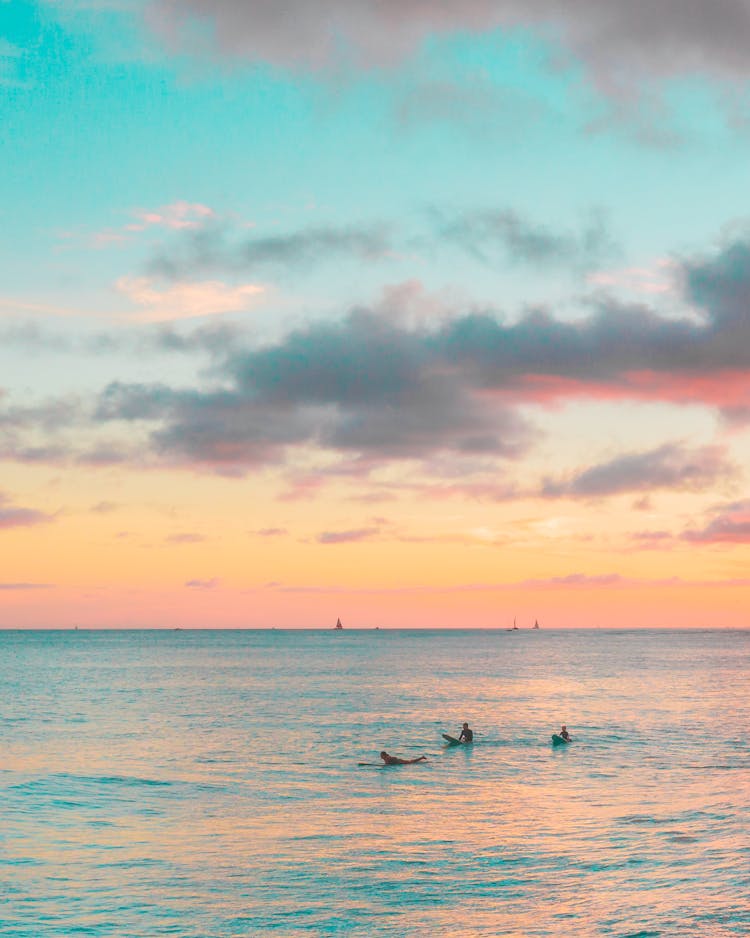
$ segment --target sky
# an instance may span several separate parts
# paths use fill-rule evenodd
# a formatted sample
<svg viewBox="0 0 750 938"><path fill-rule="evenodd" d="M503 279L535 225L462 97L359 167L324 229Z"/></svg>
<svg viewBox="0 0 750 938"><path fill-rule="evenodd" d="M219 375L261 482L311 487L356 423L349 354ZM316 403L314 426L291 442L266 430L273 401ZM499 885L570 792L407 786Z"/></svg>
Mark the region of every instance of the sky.
<svg viewBox="0 0 750 938"><path fill-rule="evenodd" d="M750 0L441 0L37 0L0 0L0 628L157 627L332 628L448 627L637 628L750 626Z"/></svg>

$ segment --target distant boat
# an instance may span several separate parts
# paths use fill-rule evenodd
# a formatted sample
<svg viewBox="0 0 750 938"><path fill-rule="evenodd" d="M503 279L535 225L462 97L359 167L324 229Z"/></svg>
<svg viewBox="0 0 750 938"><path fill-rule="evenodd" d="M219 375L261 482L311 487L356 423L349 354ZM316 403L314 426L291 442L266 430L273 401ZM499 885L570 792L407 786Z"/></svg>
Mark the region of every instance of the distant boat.
<svg viewBox="0 0 750 938"><path fill-rule="evenodd" d="M343 628L340 618L337 618L337 621L335 627L336 630L342 630Z"/></svg>
<svg viewBox="0 0 750 938"><path fill-rule="evenodd" d="M534 629L539 629L540 627L537 620L536 619L533 628Z"/></svg>
<svg viewBox="0 0 750 938"><path fill-rule="evenodd" d="M512 628L507 628L506 631L509 631L518 630L518 627L516 623L516 619L514 617L514 623Z"/></svg>

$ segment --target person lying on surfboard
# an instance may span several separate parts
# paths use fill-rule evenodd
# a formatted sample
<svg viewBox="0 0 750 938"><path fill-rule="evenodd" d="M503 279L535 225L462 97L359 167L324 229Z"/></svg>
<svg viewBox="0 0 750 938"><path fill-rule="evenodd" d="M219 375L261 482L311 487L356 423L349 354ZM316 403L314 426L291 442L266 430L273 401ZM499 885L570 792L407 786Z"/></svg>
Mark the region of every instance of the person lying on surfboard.
<svg viewBox="0 0 750 938"><path fill-rule="evenodd" d="M426 761L426 756L421 756L417 758L409 760L405 760L394 756L389 755L386 751L381 751L380 756L386 765L401 765L414 764L422 761Z"/></svg>
<svg viewBox="0 0 750 938"><path fill-rule="evenodd" d="M461 733L459 736L459 742L469 743L473 742L473 731L469 727L468 723L464 722Z"/></svg>
<svg viewBox="0 0 750 938"><path fill-rule="evenodd" d="M561 730L559 736L567 742L573 741L568 732L566 725L562 725Z"/></svg>

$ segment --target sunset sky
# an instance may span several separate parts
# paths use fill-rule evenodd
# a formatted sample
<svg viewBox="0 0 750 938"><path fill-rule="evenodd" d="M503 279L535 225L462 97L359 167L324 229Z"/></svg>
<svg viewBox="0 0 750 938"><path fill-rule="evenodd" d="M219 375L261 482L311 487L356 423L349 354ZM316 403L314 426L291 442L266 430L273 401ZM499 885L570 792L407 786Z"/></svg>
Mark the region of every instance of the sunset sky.
<svg viewBox="0 0 750 938"><path fill-rule="evenodd" d="M750 2L667 0L283 0L4 0L0 7L0 627L332 627L338 617L349 627L531 627L744 627L750 619Z"/></svg>

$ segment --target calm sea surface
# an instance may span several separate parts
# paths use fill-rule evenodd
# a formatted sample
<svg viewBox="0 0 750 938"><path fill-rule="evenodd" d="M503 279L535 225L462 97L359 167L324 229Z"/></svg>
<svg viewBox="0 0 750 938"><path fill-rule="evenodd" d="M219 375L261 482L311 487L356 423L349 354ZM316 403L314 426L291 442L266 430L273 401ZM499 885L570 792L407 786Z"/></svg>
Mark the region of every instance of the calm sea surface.
<svg viewBox="0 0 750 938"><path fill-rule="evenodd" d="M750 935L750 632L353 631L0 632L0 936L191 936L547 936L693 936L703 938ZM393 768L358 767L360 761L377 762L380 749L406 757L427 754L428 763ZM476 731L474 747L444 748L440 732L456 733L465 719ZM555 750L549 737L564 721L575 738L572 745Z"/></svg>

